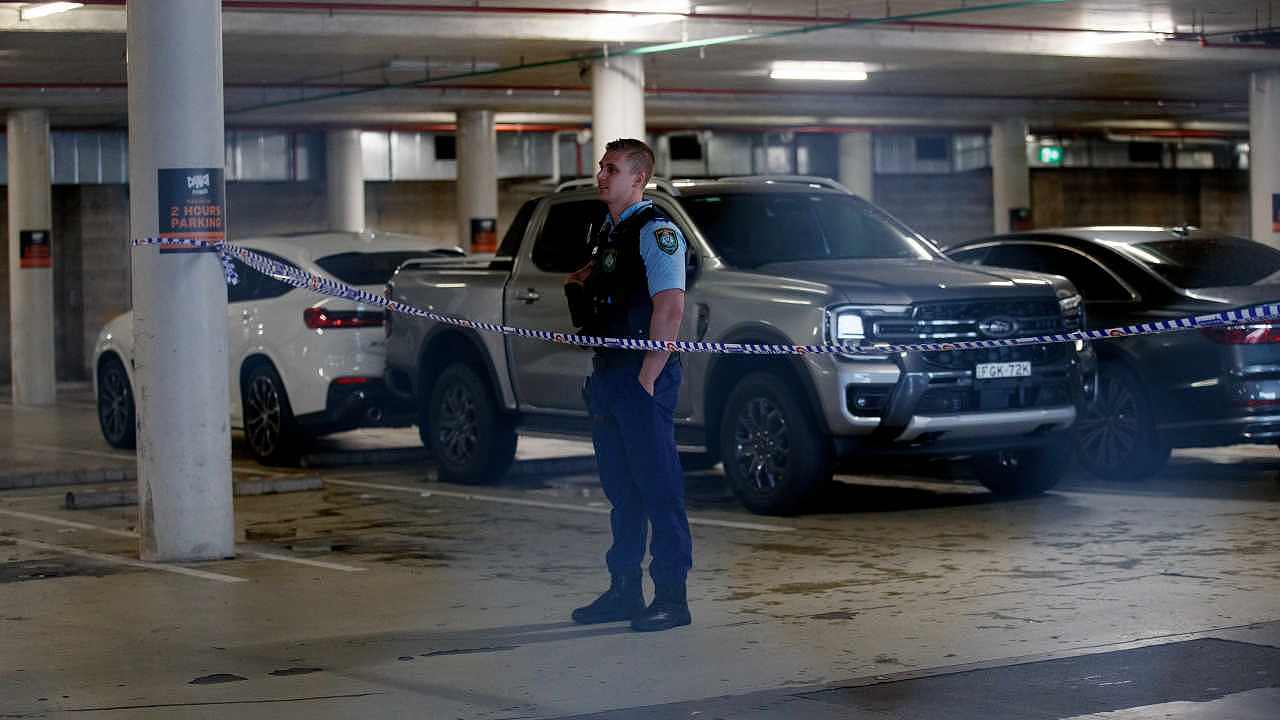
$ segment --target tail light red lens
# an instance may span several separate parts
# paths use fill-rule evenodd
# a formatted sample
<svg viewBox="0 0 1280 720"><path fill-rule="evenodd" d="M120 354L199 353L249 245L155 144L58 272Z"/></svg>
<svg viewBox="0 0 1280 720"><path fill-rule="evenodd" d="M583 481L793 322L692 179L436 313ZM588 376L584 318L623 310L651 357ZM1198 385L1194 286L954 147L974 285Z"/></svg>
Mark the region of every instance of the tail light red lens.
<svg viewBox="0 0 1280 720"><path fill-rule="evenodd" d="M358 376L342 376L334 379L332 384L341 385L348 385L367 384L373 381L374 378Z"/></svg>
<svg viewBox="0 0 1280 720"><path fill-rule="evenodd" d="M384 318L383 313L379 311L332 310L323 308L311 307L304 311L304 322L309 329L328 329L374 327L382 327Z"/></svg>
<svg viewBox="0 0 1280 720"><path fill-rule="evenodd" d="M1257 324L1214 328L1205 328L1201 330L1203 334L1215 342L1226 345L1252 345L1280 343L1280 325L1272 324Z"/></svg>

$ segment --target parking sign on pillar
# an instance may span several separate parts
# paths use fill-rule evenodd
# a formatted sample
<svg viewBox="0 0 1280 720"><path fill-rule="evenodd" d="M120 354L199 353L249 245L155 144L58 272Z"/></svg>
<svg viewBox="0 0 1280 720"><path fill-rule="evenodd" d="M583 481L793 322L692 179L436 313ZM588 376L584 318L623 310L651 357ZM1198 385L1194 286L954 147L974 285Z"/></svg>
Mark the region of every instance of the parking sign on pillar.
<svg viewBox="0 0 1280 720"><path fill-rule="evenodd" d="M1256 241L1280 248L1280 70L1259 71L1251 77L1250 108L1250 146L1249 159L1251 194L1251 236Z"/></svg>
<svg viewBox="0 0 1280 720"><path fill-rule="evenodd" d="M138 413L138 476L140 549L143 560L192 561L229 557L235 552L230 455L226 285L217 253L180 248L147 246L132 249L136 405ZM132 0L126 5L129 112L129 167L131 232L135 236L195 237L218 240L225 232L221 8L220 0Z"/></svg>
<svg viewBox="0 0 1280 720"><path fill-rule="evenodd" d="M459 245L477 253L493 253L497 248L497 146L494 113L490 110L467 110L457 112L457 213L459 220Z"/></svg>
<svg viewBox="0 0 1280 720"><path fill-rule="evenodd" d="M15 110L7 117L10 337L13 403L24 406L45 407L54 405L56 389L53 301L49 124L47 112L42 110Z"/></svg>
<svg viewBox="0 0 1280 720"><path fill-rule="evenodd" d="M621 138L633 138L644 140L646 132L644 102L644 68L641 56L620 56L596 61L592 67L592 120L593 156L590 162L591 173L594 174L609 142Z"/></svg>
<svg viewBox="0 0 1280 720"><path fill-rule="evenodd" d="M992 125L991 156L993 180L994 227L996 234L1031 229L1031 199L1029 166L1027 158L1026 141L1028 126L1025 118L1007 118Z"/></svg>

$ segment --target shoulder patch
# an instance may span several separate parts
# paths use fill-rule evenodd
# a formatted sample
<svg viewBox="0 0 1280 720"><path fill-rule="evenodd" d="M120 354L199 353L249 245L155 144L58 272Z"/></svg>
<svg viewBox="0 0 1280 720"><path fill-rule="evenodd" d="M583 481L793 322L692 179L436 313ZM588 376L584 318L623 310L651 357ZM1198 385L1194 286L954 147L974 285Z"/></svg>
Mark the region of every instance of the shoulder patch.
<svg viewBox="0 0 1280 720"><path fill-rule="evenodd" d="M668 255L674 255L679 246L679 241L675 230L667 227L662 227L655 230L654 234L658 248Z"/></svg>

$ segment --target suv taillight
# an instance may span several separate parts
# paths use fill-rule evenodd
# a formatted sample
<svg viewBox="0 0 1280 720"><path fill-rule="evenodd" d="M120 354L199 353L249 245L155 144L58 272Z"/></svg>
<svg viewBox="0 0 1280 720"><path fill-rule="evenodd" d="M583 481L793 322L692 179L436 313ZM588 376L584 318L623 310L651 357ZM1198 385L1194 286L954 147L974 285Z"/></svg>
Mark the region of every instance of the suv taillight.
<svg viewBox="0 0 1280 720"><path fill-rule="evenodd" d="M1272 324L1255 324L1215 328L1205 328L1200 331L1216 343L1228 345L1251 345L1280 343L1280 325Z"/></svg>
<svg viewBox="0 0 1280 720"><path fill-rule="evenodd" d="M381 311L376 312L347 310L332 310L323 308L311 307L304 311L304 322L309 329L328 329L374 327L379 327L383 325L384 317Z"/></svg>

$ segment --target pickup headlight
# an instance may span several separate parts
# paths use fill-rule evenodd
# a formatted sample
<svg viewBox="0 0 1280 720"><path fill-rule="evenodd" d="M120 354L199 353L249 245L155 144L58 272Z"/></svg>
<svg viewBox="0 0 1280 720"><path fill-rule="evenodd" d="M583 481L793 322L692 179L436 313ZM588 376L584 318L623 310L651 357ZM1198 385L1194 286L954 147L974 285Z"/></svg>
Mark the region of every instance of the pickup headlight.
<svg viewBox="0 0 1280 720"><path fill-rule="evenodd" d="M851 310L839 311L835 316L835 331L833 339L837 342L855 342L865 339L865 330L862 316Z"/></svg>
<svg viewBox="0 0 1280 720"><path fill-rule="evenodd" d="M1068 297L1058 298L1065 330L1071 332L1083 330L1085 326L1084 304L1080 295L1076 294Z"/></svg>
<svg viewBox="0 0 1280 720"><path fill-rule="evenodd" d="M845 306L829 307L826 314L826 336L829 342L856 345L867 345L872 334L873 324L877 319L905 317L911 308L903 306ZM850 354L838 354L841 358L864 360L884 360L888 355L860 353L856 355Z"/></svg>

